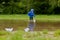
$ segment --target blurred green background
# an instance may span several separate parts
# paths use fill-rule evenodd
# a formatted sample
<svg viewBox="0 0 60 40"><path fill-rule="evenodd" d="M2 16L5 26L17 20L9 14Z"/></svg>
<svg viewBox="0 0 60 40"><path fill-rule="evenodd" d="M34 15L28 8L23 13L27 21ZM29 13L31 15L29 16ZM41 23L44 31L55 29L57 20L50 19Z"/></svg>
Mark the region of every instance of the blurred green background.
<svg viewBox="0 0 60 40"><path fill-rule="evenodd" d="M0 0L0 14L27 14L27 13L31 8L35 9L35 14L39 14L50 15L59 15L60 13L60 0Z"/></svg>

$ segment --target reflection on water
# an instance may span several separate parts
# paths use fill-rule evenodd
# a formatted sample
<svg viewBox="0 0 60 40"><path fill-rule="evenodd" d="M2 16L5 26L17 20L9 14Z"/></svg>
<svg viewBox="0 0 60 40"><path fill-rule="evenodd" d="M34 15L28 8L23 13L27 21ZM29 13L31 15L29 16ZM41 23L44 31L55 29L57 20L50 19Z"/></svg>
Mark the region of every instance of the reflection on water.
<svg viewBox="0 0 60 40"><path fill-rule="evenodd" d="M30 23L26 20L0 20L0 30L4 30L5 28L10 27L10 28L13 27L15 31L16 30L24 30L24 27L25 29L28 25ZM44 22L36 21L36 24L34 30L36 31L45 29L52 30L60 29L60 22Z"/></svg>

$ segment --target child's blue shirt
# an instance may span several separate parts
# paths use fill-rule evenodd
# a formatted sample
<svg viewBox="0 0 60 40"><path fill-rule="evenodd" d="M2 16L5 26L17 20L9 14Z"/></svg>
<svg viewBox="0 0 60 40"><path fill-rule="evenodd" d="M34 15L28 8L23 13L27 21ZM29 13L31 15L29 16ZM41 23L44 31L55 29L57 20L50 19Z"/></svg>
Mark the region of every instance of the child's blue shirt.
<svg viewBox="0 0 60 40"><path fill-rule="evenodd" d="M30 11L29 10L28 15L29 17L33 17L34 16L34 12Z"/></svg>

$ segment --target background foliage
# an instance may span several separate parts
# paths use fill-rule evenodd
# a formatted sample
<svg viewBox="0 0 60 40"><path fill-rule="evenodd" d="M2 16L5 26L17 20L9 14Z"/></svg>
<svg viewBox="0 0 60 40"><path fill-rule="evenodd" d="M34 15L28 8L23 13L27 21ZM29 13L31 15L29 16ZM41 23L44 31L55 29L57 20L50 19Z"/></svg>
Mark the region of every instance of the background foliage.
<svg viewBox="0 0 60 40"><path fill-rule="evenodd" d="M35 14L44 14L51 15L52 13L52 15L56 14L60 14L60 0L1 0L0 3L0 14L27 14L28 11L32 8L36 9L35 10Z"/></svg>

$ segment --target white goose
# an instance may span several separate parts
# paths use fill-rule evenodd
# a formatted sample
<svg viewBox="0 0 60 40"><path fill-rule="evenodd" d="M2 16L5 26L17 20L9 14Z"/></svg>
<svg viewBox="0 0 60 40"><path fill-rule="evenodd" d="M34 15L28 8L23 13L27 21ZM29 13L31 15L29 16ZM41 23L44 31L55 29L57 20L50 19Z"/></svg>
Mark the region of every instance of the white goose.
<svg viewBox="0 0 60 40"><path fill-rule="evenodd" d="M31 29L28 28L25 28L24 31L27 32Z"/></svg>
<svg viewBox="0 0 60 40"><path fill-rule="evenodd" d="M6 31L11 32L13 31L13 28L5 28Z"/></svg>

